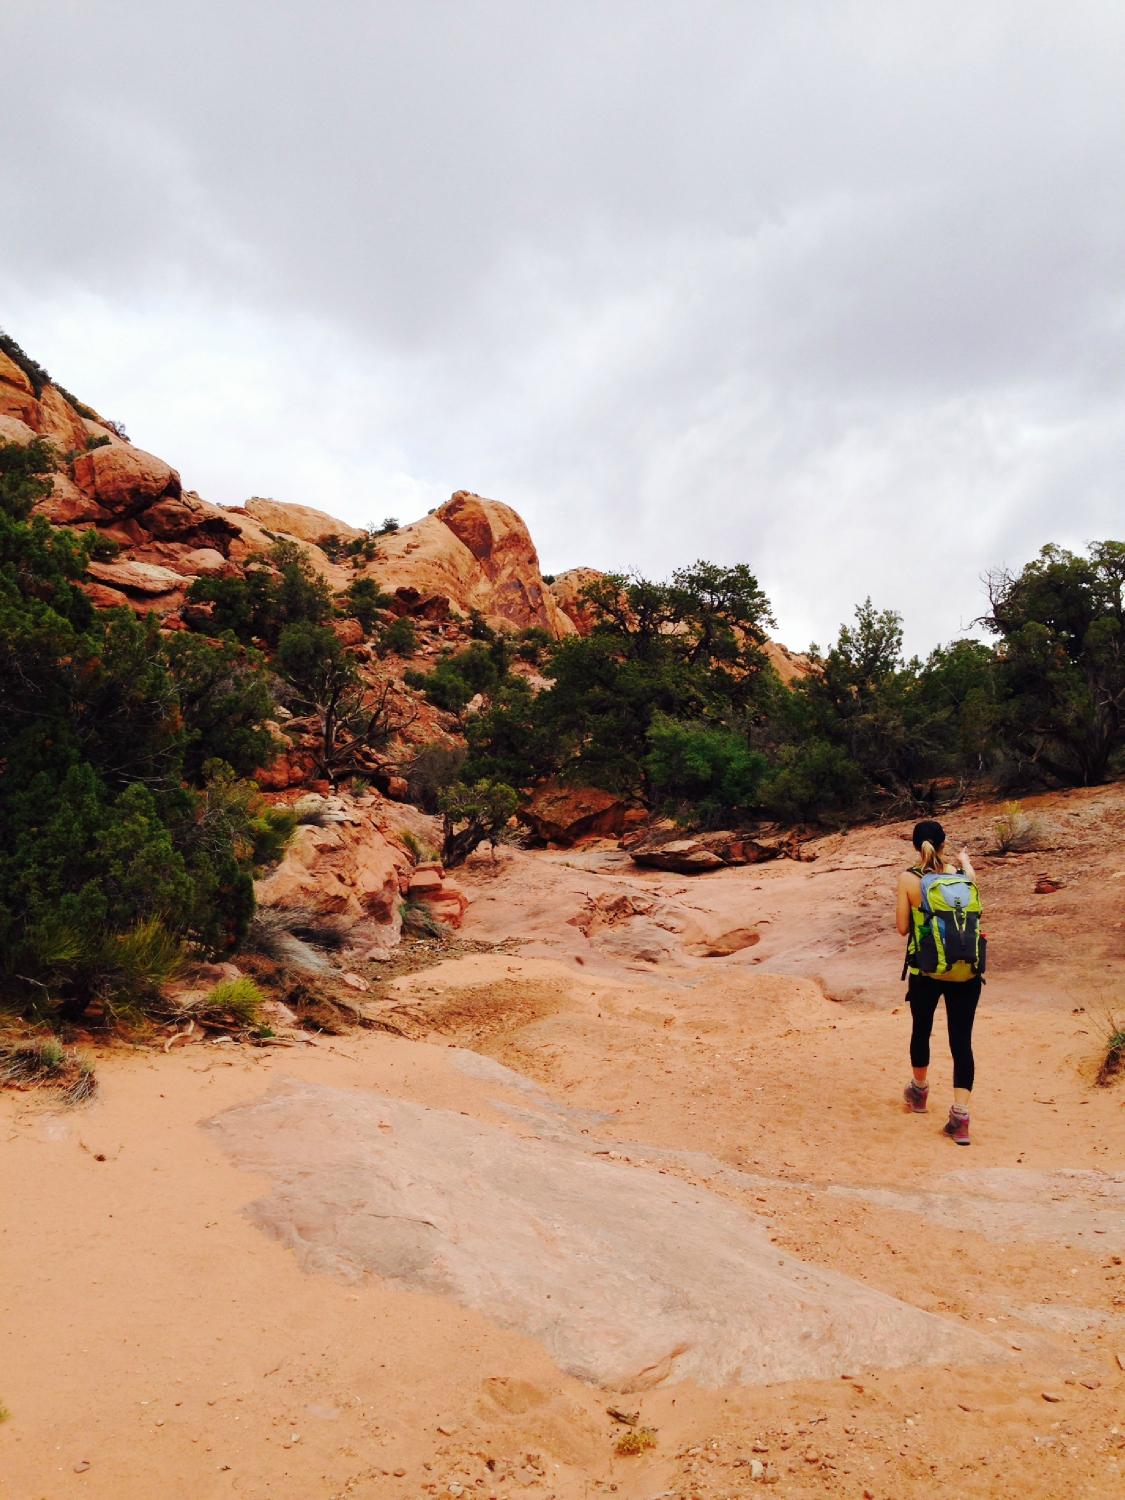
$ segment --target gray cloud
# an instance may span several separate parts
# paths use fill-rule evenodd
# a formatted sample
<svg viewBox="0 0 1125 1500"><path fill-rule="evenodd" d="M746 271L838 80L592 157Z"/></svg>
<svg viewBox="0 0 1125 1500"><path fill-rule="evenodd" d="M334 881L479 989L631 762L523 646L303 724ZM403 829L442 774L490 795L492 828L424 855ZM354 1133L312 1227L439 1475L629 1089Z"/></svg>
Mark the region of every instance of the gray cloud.
<svg viewBox="0 0 1125 1500"><path fill-rule="evenodd" d="M1115 3L752 3L652 0L527 5L520 0L165 5L47 0L6 17L5 143L0 170L5 233L0 318L62 381L117 417L210 498L234 503L255 492L322 505L352 520L418 512L467 485L523 510L548 565L640 566L658 574L699 554L751 562L774 598L783 639L826 641L864 594L903 610L915 648L965 629L982 604L978 577L990 564L1022 562L1048 539L1078 545L1119 525L1122 457L1125 98L1118 84L1125 15Z"/></svg>

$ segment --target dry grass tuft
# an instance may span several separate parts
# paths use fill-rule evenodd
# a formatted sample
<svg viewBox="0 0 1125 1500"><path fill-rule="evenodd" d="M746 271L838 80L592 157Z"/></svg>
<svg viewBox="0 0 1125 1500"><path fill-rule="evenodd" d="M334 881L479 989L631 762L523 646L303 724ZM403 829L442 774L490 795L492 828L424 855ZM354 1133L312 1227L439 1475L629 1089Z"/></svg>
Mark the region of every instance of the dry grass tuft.
<svg viewBox="0 0 1125 1500"><path fill-rule="evenodd" d="M1042 820L1025 812L1020 801L1010 801L1005 804L1001 814L995 821L996 847L991 853L1003 855L1010 853L1031 852L1042 848L1048 831Z"/></svg>
<svg viewBox="0 0 1125 1500"><path fill-rule="evenodd" d="M1100 1066L1096 1081L1100 1085L1107 1086L1125 1073L1125 1023L1111 1013L1107 1017L1107 1029L1105 1035L1106 1052Z"/></svg>
<svg viewBox="0 0 1125 1500"><path fill-rule="evenodd" d="M653 1428L645 1426L638 1426L625 1433L620 1437L615 1445L615 1452L621 1456L636 1456L654 1448L657 1444L656 1434Z"/></svg>
<svg viewBox="0 0 1125 1500"><path fill-rule="evenodd" d="M64 1047L57 1039L52 1037L0 1046L0 1087L9 1087L23 1091L48 1088L63 1102L69 1105L78 1105L90 1099L96 1091L96 1078L92 1062L76 1050Z"/></svg>

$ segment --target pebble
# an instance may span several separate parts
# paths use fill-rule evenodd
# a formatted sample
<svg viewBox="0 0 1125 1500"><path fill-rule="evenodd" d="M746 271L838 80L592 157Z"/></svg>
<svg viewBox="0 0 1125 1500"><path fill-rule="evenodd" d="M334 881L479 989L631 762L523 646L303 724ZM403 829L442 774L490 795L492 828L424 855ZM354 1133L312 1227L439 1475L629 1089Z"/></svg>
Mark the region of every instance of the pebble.
<svg viewBox="0 0 1125 1500"><path fill-rule="evenodd" d="M750 1474L752 1480L759 1480L763 1478L765 1474L765 1466L760 1459L753 1459L750 1464Z"/></svg>
<svg viewBox="0 0 1125 1500"><path fill-rule="evenodd" d="M760 1441L754 1443L751 1448L752 1453L764 1453L768 1452L768 1446Z"/></svg>
<svg viewBox="0 0 1125 1500"><path fill-rule="evenodd" d="M1044 1400L1051 1403L1058 1403L1062 1401L1063 1397L1057 1393L1044 1390L1041 1394Z"/></svg>
<svg viewBox="0 0 1125 1500"><path fill-rule="evenodd" d="M91 1461L83 1459L75 1463L74 1468L74 1473L82 1473L90 1469L91 1465Z"/></svg>
<svg viewBox="0 0 1125 1500"><path fill-rule="evenodd" d="M393 1476L399 1478L405 1477L407 1470L401 1467L393 1470Z"/></svg>
<svg viewBox="0 0 1125 1500"><path fill-rule="evenodd" d="M438 1425L436 1430L440 1435L447 1436L452 1436L458 1429L454 1423L447 1425Z"/></svg>
<svg viewBox="0 0 1125 1500"><path fill-rule="evenodd" d="M1100 1388L1101 1382L1096 1379L1085 1379L1079 1382L1085 1389L1094 1390Z"/></svg>

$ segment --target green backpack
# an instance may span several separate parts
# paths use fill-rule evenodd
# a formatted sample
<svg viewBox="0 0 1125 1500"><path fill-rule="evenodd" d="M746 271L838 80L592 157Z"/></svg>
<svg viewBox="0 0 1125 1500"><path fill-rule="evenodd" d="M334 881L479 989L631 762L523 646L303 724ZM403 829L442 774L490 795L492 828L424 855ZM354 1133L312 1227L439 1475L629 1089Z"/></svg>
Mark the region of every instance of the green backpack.
<svg viewBox="0 0 1125 1500"><path fill-rule="evenodd" d="M986 963L986 940L980 930L982 907L976 882L961 874L925 873L917 869L912 872L921 876L922 886L921 905L911 911L911 928L901 977L905 979L908 972L957 981L983 977Z"/></svg>

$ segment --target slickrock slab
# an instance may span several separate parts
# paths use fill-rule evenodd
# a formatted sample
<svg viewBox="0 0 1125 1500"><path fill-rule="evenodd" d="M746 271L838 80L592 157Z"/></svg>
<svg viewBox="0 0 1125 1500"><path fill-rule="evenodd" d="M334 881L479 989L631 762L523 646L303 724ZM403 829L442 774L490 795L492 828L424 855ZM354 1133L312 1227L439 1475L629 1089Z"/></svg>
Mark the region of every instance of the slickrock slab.
<svg viewBox="0 0 1125 1500"><path fill-rule="evenodd" d="M837 1376L851 1368L986 1360L999 1352L987 1339L837 1274L810 1267L773 1247L759 1221L718 1196L647 1168L604 1161L571 1142L519 1136L461 1115L366 1092L289 1082L259 1101L219 1115L207 1125L239 1165L273 1179L274 1190L247 1210L260 1227L293 1249L305 1269L357 1279L369 1273L449 1297L539 1341L563 1369L594 1384L626 1391L689 1378L707 1387Z"/></svg>

